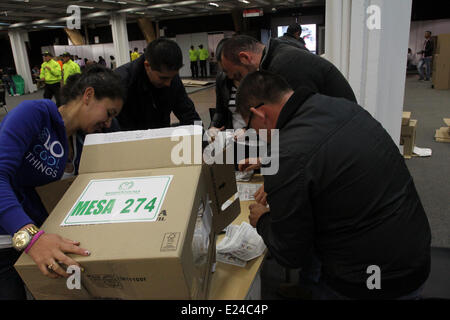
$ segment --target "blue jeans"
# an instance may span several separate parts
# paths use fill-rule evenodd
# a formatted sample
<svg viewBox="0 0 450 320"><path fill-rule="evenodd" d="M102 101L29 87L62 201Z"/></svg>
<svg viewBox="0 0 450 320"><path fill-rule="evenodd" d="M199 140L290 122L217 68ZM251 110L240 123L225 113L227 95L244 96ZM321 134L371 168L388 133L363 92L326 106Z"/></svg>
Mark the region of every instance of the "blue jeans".
<svg viewBox="0 0 450 320"><path fill-rule="evenodd" d="M432 57L424 57L419 61L418 66L417 66L420 78L420 79L424 79L429 80L431 76L431 63ZM427 68L426 69L426 77L424 77L423 67Z"/></svg>
<svg viewBox="0 0 450 320"><path fill-rule="evenodd" d="M8 249L0 249L0 300L26 300L26 294L24 284L19 275L13 266L21 254L12 248Z"/></svg>

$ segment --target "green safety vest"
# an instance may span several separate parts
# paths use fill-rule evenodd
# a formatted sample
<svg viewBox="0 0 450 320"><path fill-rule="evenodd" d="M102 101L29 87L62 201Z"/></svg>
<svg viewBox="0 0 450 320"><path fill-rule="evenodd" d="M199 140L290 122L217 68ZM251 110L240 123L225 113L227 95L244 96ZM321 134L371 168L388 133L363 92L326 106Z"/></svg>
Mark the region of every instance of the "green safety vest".
<svg viewBox="0 0 450 320"><path fill-rule="evenodd" d="M67 78L72 75L74 74L81 73L81 72L80 68L78 64L71 60L68 60L67 62L63 64L63 70L64 84L66 84Z"/></svg>
<svg viewBox="0 0 450 320"><path fill-rule="evenodd" d="M190 61L197 61L199 56L199 51L194 49L195 50L190 49L189 51Z"/></svg>
<svg viewBox="0 0 450 320"><path fill-rule="evenodd" d="M209 56L209 51L205 48L199 50L200 52L200 60L206 60Z"/></svg>
<svg viewBox="0 0 450 320"><path fill-rule="evenodd" d="M53 84L57 83L61 81L61 67L58 62L52 59L47 62L42 63L41 68L40 78L43 79L45 78L45 83L49 84ZM46 69L47 66L50 67L50 70Z"/></svg>

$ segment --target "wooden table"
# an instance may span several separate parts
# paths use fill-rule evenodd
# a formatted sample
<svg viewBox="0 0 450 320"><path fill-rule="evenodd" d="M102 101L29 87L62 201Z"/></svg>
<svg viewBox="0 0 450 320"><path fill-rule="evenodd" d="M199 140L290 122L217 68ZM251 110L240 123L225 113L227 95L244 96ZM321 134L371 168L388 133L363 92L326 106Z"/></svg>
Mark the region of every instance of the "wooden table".
<svg viewBox="0 0 450 320"><path fill-rule="evenodd" d="M259 257L248 262L245 267L240 267L220 262L217 262L216 269L211 280L209 296L209 300L245 300L253 284L258 281L259 273L261 266L267 252L267 248L266 251ZM249 215L249 211L248 206L256 201L241 201L241 214L231 223L234 224L239 225L243 222L249 223L248 217ZM252 180L248 183L263 183L263 176L254 176ZM223 239L224 235L220 235L217 240L217 244Z"/></svg>

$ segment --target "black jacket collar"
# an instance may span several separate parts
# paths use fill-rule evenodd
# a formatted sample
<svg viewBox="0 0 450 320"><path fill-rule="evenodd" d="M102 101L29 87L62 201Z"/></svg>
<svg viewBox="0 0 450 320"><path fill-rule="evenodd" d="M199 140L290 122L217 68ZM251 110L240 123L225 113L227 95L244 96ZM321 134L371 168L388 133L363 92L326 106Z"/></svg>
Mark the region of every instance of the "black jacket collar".
<svg viewBox="0 0 450 320"><path fill-rule="evenodd" d="M284 106L281 111L277 121L276 128L281 129L293 118L295 114L298 110L310 97L316 93L312 89L305 87L299 87L289 99Z"/></svg>

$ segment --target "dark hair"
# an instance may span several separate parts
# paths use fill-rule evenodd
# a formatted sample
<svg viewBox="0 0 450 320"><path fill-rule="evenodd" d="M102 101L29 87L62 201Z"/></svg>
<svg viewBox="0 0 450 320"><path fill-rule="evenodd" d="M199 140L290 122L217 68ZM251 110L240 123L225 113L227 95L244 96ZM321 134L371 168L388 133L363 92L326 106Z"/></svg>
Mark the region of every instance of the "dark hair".
<svg viewBox="0 0 450 320"><path fill-rule="evenodd" d="M288 83L280 76L267 71L255 71L257 72L249 73L240 83L236 97L237 110L243 117L247 118L250 114L250 107L254 107L260 103L269 104L280 102L284 94L292 90Z"/></svg>
<svg viewBox="0 0 450 320"><path fill-rule="evenodd" d="M432 35L432 32L430 31L424 31L427 32L431 35Z"/></svg>
<svg viewBox="0 0 450 320"><path fill-rule="evenodd" d="M182 53L180 48L176 42L168 39L162 39L160 38L149 43L145 52L145 59L149 62L150 66L153 70L160 71L177 71L183 66L183 62Z"/></svg>
<svg viewBox="0 0 450 320"><path fill-rule="evenodd" d="M290 24L287 29L287 33L291 35L293 35L298 32L300 32L300 36L302 32L302 30L301 26L297 23L292 23L294 24Z"/></svg>
<svg viewBox="0 0 450 320"><path fill-rule="evenodd" d="M86 88L91 87L94 89L95 98L99 100L105 98L116 99L120 99L124 100L124 91L120 76L103 66L93 64L95 65L88 66L82 74L75 74L68 77L65 85L61 89L61 95L63 103L64 104L76 99L85 93Z"/></svg>
<svg viewBox="0 0 450 320"><path fill-rule="evenodd" d="M258 45L260 42L254 38L244 35L240 35L230 38L224 42L222 48L222 56L225 57L233 63L240 65L239 53L243 51L258 52Z"/></svg>
<svg viewBox="0 0 450 320"><path fill-rule="evenodd" d="M223 49L223 44L230 38L223 38L218 44L216 48L216 58L219 63L221 60L221 56Z"/></svg>

